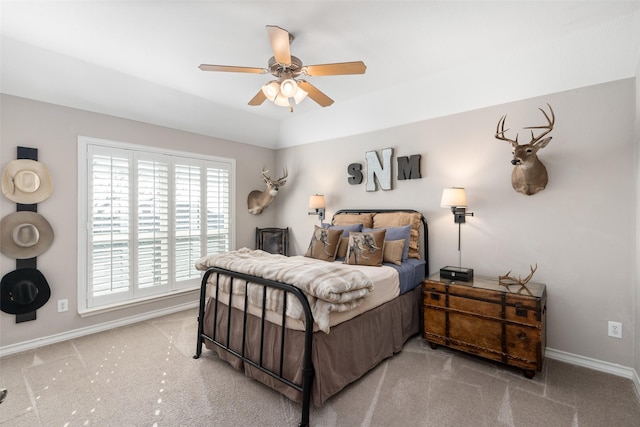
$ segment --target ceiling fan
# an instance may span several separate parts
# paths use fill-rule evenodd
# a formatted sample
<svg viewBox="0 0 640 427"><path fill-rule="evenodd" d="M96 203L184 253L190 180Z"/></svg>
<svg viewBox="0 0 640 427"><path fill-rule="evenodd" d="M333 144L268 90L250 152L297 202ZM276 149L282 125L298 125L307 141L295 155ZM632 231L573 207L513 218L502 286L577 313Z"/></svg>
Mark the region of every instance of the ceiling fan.
<svg viewBox="0 0 640 427"><path fill-rule="evenodd" d="M364 74L366 69L365 64L361 61L312 65L303 65L302 60L290 54L290 45L294 38L288 31L276 26L267 25L266 28L274 55L268 62L268 68L202 64L198 67L204 71L218 71L263 74L270 73L278 78L264 85L260 91L247 104L254 106L260 105L267 99L280 106L288 106L293 112L293 105L301 102L307 95L322 107L330 106L334 101L310 83L298 77L303 76L316 76Z"/></svg>

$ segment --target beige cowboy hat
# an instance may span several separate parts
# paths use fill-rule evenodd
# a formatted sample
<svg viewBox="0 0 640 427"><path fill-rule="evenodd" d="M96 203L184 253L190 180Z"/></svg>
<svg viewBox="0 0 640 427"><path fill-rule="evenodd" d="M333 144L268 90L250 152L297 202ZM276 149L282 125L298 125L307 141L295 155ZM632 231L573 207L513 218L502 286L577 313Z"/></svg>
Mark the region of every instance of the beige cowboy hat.
<svg viewBox="0 0 640 427"><path fill-rule="evenodd" d="M47 220L41 215L35 212L25 211L20 211L7 215L0 220L0 252L9 257L16 259L26 259L38 256L45 252L52 244L54 236L53 229Z"/></svg>
<svg viewBox="0 0 640 427"><path fill-rule="evenodd" d="M1 185L3 194L10 200L17 203L26 204L32 204L39 203L45 200L50 196L52 189L52 181L49 171L43 163L34 160L24 159L17 159L9 162L6 166L3 172Z"/></svg>

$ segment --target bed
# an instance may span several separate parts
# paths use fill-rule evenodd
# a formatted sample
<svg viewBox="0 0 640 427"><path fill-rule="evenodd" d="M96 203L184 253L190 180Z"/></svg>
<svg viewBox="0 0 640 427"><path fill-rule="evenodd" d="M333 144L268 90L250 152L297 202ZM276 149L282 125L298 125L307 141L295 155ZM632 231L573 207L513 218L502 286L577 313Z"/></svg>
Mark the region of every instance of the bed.
<svg viewBox="0 0 640 427"><path fill-rule="evenodd" d="M429 274L428 255L428 226L422 214L413 210L347 210L336 211L330 224L315 227L309 248L304 256L288 257L244 248L230 253L203 257L195 266L203 272L201 285L196 359L202 354L203 344L232 366L302 405L301 426L309 425L309 404L318 406L389 357L400 351L407 340L422 330L421 281ZM340 294L314 288L320 283L345 288ZM362 250L361 243L367 239L378 250L373 255ZM325 241L328 235L332 242Z"/></svg>

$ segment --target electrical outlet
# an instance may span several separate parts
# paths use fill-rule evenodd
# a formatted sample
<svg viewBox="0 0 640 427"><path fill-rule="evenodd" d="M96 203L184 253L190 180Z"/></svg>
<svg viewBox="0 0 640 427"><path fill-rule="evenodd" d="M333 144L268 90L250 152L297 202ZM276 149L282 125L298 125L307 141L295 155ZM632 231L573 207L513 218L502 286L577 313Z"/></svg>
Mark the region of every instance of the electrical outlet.
<svg viewBox="0 0 640 427"><path fill-rule="evenodd" d="M60 299L62 300L58 300L58 312L64 312L68 311L68 299Z"/></svg>
<svg viewBox="0 0 640 427"><path fill-rule="evenodd" d="M618 322L610 321L608 321L608 336L618 338L622 338L622 323Z"/></svg>

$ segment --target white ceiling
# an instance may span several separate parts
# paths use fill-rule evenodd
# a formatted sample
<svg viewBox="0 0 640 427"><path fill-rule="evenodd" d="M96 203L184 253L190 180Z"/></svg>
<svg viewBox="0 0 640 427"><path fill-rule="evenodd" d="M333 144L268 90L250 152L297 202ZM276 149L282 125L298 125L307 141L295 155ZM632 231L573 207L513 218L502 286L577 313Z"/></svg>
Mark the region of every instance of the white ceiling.
<svg viewBox="0 0 640 427"><path fill-rule="evenodd" d="M262 146L276 148L341 137L531 97L635 76L640 62L640 1L284 1L55 1L1 1L1 60L0 91L9 94ZM292 112L267 101L257 108L246 105L264 83L272 79L271 75L206 72L197 69L200 63L265 67L272 54L264 25L278 25L296 36L290 51L307 65L362 60L368 67L365 75L310 77L305 78L336 101L324 109L308 98Z"/></svg>

